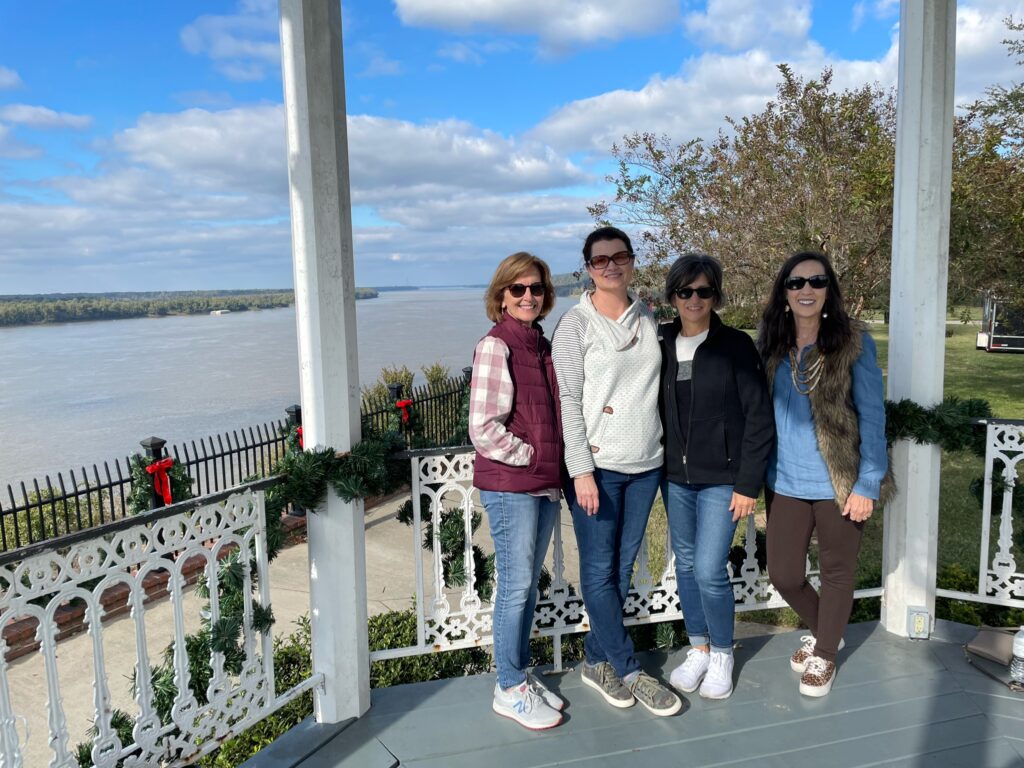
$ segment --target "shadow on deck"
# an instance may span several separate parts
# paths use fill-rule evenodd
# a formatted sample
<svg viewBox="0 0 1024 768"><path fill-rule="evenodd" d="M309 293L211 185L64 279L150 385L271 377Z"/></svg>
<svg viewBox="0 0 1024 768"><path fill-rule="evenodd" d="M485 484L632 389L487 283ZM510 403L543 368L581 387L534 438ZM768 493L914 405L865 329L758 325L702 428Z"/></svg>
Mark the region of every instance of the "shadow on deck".
<svg viewBox="0 0 1024 768"><path fill-rule="evenodd" d="M841 767L870 766L1005 768L1024 766L1024 695L1013 694L966 663L960 646L973 632L972 628L942 621L931 641L909 641L886 633L876 622L850 626L832 694L818 700L801 696L787 658L799 645L800 631L743 640L736 650L736 691L728 701L709 701L691 693L682 714L667 718L655 717L639 706L617 711L581 683L578 670L543 678L568 701L565 723L550 731L533 733L490 712L493 674L374 690L372 707L362 719L321 727L308 720L244 765L249 768L389 768L396 765L423 768L521 768L560 765L611 768L650 766ZM664 680L685 654L678 650L642 656L644 668Z"/></svg>

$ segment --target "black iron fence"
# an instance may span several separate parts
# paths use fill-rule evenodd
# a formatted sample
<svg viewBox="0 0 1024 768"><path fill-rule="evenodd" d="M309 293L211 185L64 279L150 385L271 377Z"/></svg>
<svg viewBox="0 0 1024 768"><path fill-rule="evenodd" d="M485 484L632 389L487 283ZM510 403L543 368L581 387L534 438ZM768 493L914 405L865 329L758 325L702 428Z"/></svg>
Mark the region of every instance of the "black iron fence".
<svg viewBox="0 0 1024 768"><path fill-rule="evenodd" d="M82 529L90 528L127 516L131 481L130 457L78 469L32 481L18 483L16 488L9 484L0 499L0 551L8 551ZM285 446L287 421L281 420L171 446L164 452L165 441L158 438L148 438L141 443L149 454L171 456L185 468L191 478L193 495L200 496L231 488L247 479L266 477Z"/></svg>
<svg viewBox="0 0 1024 768"><path fill-rule="evenodd" d="M439 385L425 385L414 389L407 395L400 386L390 386L387 396L364 400L362 414L372 428L384 432L396 421L406 438L407 446L413 448L446 446L465 441L462 410L463 394L469 386L468 371L466 376L453 378ZM411 400L411 405L403 409L397 406L406 399ZM403 419L403 411L408 418Z"/></svg>
<svg viewBox="0 0 1024 768"><path fill-rule="evenodd" d="M6 493L0 494L0 553L127 517L131 484L130 457L58 474L6 487ZM268 476L284 449L289 428L301 424L301 408L293 405L287 409L288 418L169 446L160 438L148 438L141 443L149 456L171 456L187 470L195 496L220 492L249 480ZM372 428L386 430L396 414L409 447L441 446L461 442L463 394L468 386L468 376L460 376L439 385L418 387L408 396L399 388L392 388L387 397L363 403L362 414ZM411 400L409 422L403 422L397 403L405 399Z"/></svg>

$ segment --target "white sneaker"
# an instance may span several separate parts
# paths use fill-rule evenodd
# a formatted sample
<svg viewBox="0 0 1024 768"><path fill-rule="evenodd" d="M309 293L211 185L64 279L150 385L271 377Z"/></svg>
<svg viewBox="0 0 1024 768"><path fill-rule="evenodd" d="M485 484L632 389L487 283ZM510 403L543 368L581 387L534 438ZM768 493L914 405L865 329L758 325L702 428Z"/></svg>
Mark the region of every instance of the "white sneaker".
<svg viewBox="0 0 1024 768"><path fill-rule="evenodd" d="M562 714L548 706L540 696L533 692L528 681L524 680L522 684L506 691L496 684L492 704L493 711L499 715L514 720L524 727L533 730L542 730L554 727L562 722Z"/></svg>
<svg viewBox="0 0 1024 768"><path fill-rule="evenodd" d="M534 693L542 698L545 704L557 711L563 710L565 705L565 701L545 686L540 679L531 673L527 673L527 682Z"/></svg>
<svg viewBox="0 0 1024 768"><path fill-rule="evenodd" d="M812 635L806 635L799 638L803 644L800 649L793 653L790 660L792 670L801 673L805 671L807 662L814 654L816 646L816 638ZM844 641L841 637L837 650L841 650L846 646Z"/></svg>
<svg viewBox="0 0 1024 768"><path fill-rule="evenodd" d="M721 652L711 651L709 666L700 688L699 695L704 698L713 699L724 699L729 697L733 690L732 676L734 667L734 658L732 654Z"/></svg>
<svg viewBox="0 0 1024 768"><path fill-rule="evenodd" d="M689 693L697 689L708 670L711 662L710 654L691 646L684 662L671 672L670 679L671 685L678 690Z"/></svg>

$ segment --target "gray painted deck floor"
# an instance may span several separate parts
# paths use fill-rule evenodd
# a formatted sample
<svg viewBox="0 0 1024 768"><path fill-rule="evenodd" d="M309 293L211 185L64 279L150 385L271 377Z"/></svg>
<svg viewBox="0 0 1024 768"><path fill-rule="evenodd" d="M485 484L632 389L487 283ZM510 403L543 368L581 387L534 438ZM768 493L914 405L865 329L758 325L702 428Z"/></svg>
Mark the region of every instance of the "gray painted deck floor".
<svg viewBox="0 0 1024 768"><path fill-rule="evenodd" d="M847 767L866 766L1004 768L1024 766L1024 695L1011 693L966 663L960 648L966 627L940 622L937 639L915 642L890 635L873 622L849 627L835 685L829 696L815 700L800 695L787 658L798 645L801 632L745 639L736 650L736 691L727 701L710 701L691 694L681 715L656 718L639 706L617 711L581 683L578 670L543 678L569 702L562 726L545 732L533 733L490 712L493 675L401 686L374 691L372 707L364 717L343 726L322 727L306 722L246 765L309 768L387 768L394 765L421 768L518 768L565 765L587 768L629 768L633 766ZM667 654L646 654L642 661L647 670L664 679L685 654L679 649Z"/></svg>

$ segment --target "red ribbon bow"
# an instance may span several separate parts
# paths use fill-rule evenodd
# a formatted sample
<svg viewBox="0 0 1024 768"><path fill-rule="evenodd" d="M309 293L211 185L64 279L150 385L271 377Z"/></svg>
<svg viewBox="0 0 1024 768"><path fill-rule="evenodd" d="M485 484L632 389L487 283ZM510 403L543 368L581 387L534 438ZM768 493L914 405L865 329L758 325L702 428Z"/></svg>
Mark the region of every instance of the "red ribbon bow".
<svg viewBox="0 0 1024 768"><path fill-rule="evenodd" d="M298 442L300 449L304 449L303 440L303 429L301 425L296 427L297 436Z"/></svg>
<svg viewBox="0 0 1024 768"><path fill-rule="evenodd" d="M394 406L402 411L402 423L408 423L410 418L409 407L413 405L413 400L409 399L404 399L396 402Z"/></svg>
<svg viewBox="0 0 1024 768"><path fill-rule="evenodd" d="M155 492L162 498L164 505L170 505L172 501L171 486L168 471L173 465L173 458L169 457L155 461L146 467L147 473L153 475L154 487Z"/></svg>

